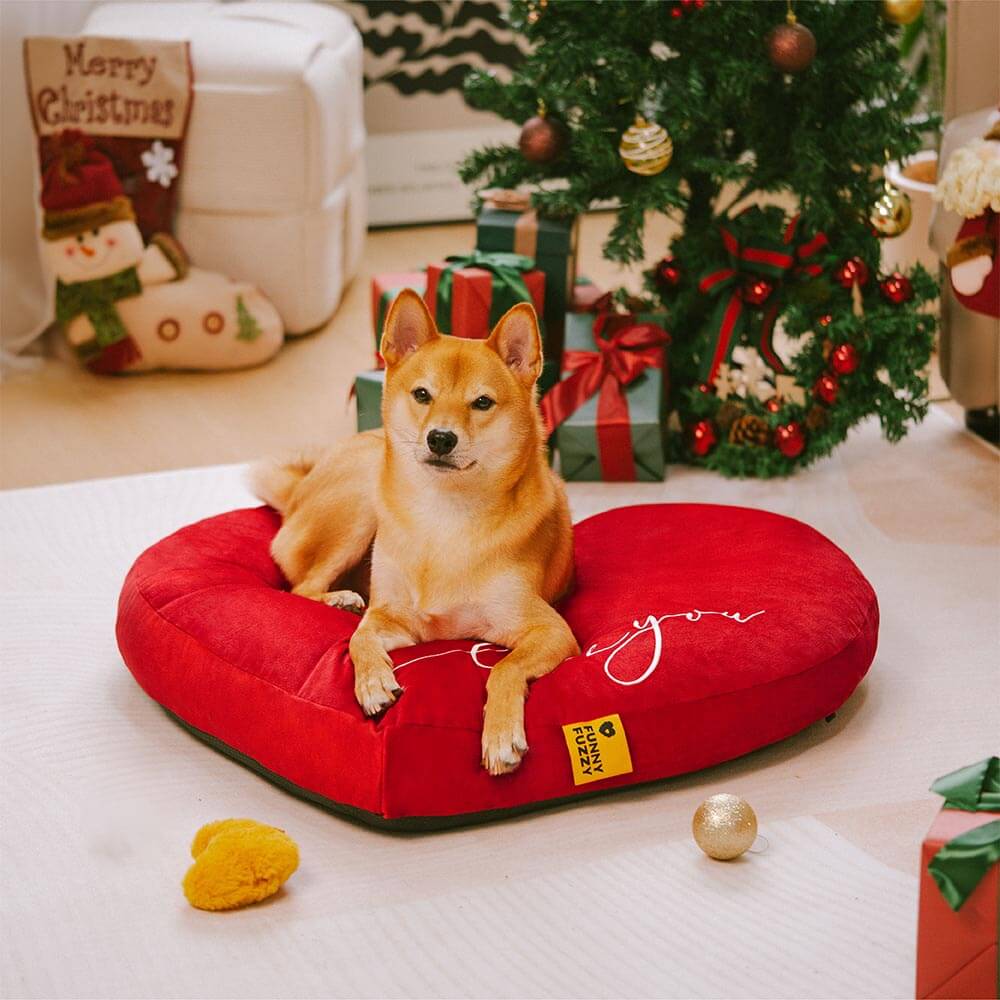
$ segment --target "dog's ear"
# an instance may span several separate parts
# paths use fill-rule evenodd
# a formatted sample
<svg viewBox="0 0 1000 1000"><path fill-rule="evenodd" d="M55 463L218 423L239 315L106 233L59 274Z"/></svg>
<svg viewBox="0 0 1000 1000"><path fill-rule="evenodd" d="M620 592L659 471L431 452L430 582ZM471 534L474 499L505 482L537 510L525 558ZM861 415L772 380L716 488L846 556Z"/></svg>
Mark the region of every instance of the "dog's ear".
<svg viewBox="0 0 1000 1000"><path fill-rule="evenodd" d="M388 311L380 345L380 353L388 366L393 366L401 362L405 357L425 344L439 337L435 324L422 298L414 290L404 289L395 298Z"/></svg>
<svg viewBox="0 0 1000 1000"><path fill-rule="evenodd" d="M506 312L496 325L487 342L487 346L491 347L524 385L530 386L538 379L542 369L542 346L535 309L529 303L519 303Z"/></svg>

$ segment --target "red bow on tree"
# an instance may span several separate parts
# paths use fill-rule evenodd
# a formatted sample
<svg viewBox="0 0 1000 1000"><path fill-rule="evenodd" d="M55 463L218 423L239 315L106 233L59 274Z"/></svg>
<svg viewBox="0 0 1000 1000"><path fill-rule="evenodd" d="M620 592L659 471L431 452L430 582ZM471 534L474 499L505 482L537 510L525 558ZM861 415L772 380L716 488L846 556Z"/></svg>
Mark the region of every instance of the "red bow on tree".
<svg viewBox="0 0 1000 1000"><path fill-rule="evenodd" d="M566 350L563 355L563 371L572 373L553 387L543 398L540 405L547 436L589 399L599 392L598 405L597 443L603 478L607 481L633 481L635 477L628 404L623 391L649 367L664 367L663 349L671 341L668 332L652 322L636 322L632 315L601 314L596 318L593 327L596 351Z"/></svg>
<svg viewBox="0 0 1000 1000"><path fill-rule="evenodd" d="M703 294L716 295L730 289L729 297L720 301L710 322L715 335L715 344L702 360L701 373L703 382L713 386L720 365L729 359L746 323L746 301L758 305L768 302L761 319L761 329L758 346L766 363L778 374L786 370L773 348L773 330L781 305L781 283L788 274L801 274L814 277L821 273L822 267L807 261L828 243L826 236L820 233L796 247L792 245L800 217L795 216L785 229L780 243L764 238L754 239L754 245L743 245L726 227L720 227L720 233L731 265L705 275L699 283L699 289ZM755 280L761 282L759 289L750 287Z"/></svg>

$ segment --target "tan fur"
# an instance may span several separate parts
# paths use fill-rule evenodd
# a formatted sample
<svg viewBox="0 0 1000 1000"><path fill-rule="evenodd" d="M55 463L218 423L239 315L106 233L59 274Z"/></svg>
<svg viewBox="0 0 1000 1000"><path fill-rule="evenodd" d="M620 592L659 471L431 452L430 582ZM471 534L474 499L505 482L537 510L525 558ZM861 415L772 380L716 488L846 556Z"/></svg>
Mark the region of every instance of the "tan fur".
<svg viewBox="0 0 1000 1000"><path fill-rule="evenodd" d="M541 346L534 310L528 305L517 305L502 318L487 342L440 336L420 297L404 290L389 309L381 347L387 366L382 429L360 434L316 457L258 467L253 477L259 495L285 515L271 552L298 594L346 608L358 603L354 592L368 593L367 556L371 556L369 605L350 645L357 699L370 716L390 706L400 692L388 653L397 648L432 639L474 638L508 647L511 651L490 673L482 743L483 765L494 775L515 769L527 750L522 713L529 683L579 650L571 631L550 605L570 586L572 574L571 522L563 487L545 461L543 433L535 401L535 383L541 369ZM430 450L429 431L448 430L458 437L453 450L439 457ZM486 411L471 406L483 395L496 403ZM430 401L415 400L414 389L426 390Z"/></svg>

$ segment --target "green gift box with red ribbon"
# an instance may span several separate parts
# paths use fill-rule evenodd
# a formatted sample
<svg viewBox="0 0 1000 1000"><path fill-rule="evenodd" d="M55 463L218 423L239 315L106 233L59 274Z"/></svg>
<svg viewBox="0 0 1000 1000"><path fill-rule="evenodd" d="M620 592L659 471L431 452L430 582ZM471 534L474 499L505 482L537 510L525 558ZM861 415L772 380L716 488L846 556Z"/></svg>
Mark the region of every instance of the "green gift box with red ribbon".
<svg viewBox="0 0 1000 1000"><path fill-rule="evenodd" d="M555 434L563 478L581 481L660 481L665 471L663 422L667 382L666 352L669 341L662 314L605 314L569 313L566 317L566 344L562 364L562 379L541 398L541 410L548 434Z"/></svg>
<svg viewBox="0 0 1000 1000"><path fill-rule="evenodd" d="M964 998L968 1000L996 1000L1000 991L1000 950L998 946L998 919L1000 915L1000 760L996 755L948 774L936 780L930 789L946 799L924 841L921 862L916 978L916 998Z"/></svg>
<svg viewBox="0 0 1000 1000"><path fill-rule="evenodd" d="M356 377L352 394L355 398L357 410L357 430L360 432L377 428L382 426L381 407L386 374L384 368L360 373Z"/></svg>

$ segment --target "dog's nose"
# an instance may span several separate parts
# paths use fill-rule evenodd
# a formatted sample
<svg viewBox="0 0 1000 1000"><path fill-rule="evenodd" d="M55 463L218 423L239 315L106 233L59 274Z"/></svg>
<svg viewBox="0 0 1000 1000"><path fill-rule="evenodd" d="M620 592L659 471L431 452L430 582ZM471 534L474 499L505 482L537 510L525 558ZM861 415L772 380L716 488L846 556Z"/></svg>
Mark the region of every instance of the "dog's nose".
<svg viewBox="0 0 1000 1000"><path fill-rule="evenodd" d="M435 454L441 456L448 454L454 449L458 441L457 435L451 431L436 429L432 429L427 436L427 443L430 450Z"/></svg>

